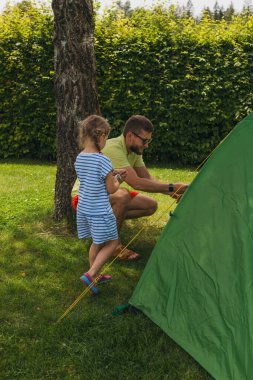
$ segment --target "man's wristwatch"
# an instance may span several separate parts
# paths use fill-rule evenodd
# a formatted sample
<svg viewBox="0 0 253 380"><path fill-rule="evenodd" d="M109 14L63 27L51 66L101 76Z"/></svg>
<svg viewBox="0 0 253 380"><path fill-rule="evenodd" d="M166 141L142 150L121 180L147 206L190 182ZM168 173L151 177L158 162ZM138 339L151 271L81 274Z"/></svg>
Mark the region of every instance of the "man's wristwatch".
<svg viewBox="0 0 253 380"><path fill-rule="evenodd" d="M169 193L174 193L174 183L173 185L172 183L168 185L168 189Z"/></svg>

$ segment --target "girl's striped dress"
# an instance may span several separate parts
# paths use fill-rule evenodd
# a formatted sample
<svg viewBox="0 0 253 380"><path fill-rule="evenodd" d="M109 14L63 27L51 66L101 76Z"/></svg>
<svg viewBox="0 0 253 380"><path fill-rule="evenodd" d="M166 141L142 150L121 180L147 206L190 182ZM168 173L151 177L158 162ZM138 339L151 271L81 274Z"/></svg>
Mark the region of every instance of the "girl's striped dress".
<svg viewBox="0 0 253 380"><path fill-rule="evenodd" d="M105 179L109 172L112 171L112 165L110 159L101 153L80 153L77 157L75 164L75 168L80 184L78 196L77 217L77 223L78 237L81 239L91 237L94 244L100 244L110 240L114 240L118 239L118 235L116 221L114 214L109 201L109 195L106 189Z"/></svg>

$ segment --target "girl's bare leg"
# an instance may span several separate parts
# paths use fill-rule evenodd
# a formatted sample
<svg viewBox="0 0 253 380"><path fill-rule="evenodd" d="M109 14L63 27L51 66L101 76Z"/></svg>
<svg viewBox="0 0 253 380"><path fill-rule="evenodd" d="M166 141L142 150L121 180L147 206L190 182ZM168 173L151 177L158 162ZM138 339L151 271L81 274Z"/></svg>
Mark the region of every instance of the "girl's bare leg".
<svg viewBox="0 0 253 380"><path fill-rule="evenodd" d="M92 243L89 250L89 258L90 268L91 268L95 260L98 253L101 249L102 248L102 244L96 244Z"/></svg>
<svg viewBox="0 0 253 380"><path fill-rule="evenodd" d="M106 262L112 255L118 244L118 240L113 240L106 242L97 254L93 262L93 263L88 272L91 277L94 278L98 275L101 269Z"/></svg>

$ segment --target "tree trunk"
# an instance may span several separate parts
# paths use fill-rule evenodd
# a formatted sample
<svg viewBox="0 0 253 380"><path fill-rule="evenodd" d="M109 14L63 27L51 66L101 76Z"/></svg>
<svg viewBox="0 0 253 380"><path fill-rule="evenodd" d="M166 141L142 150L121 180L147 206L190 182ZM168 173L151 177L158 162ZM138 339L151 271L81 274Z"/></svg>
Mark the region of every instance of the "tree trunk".
<svg viewBox="0 0 253 380"><path fill-rule="evenodd" d="M71 193L76 177L74 168L74 164L78 150L77 138L78 126L79 121L92 114L99 114L99 108L97 95L95 71L94 34L94 25L92 0L52 0L52 6L54 14L54 23L55 27L54 38L55 82L55 86L57 113L57 170L55 188L55 205L54 216L56 220L60 221L63 217L72 218L71 197Z"/></svg>

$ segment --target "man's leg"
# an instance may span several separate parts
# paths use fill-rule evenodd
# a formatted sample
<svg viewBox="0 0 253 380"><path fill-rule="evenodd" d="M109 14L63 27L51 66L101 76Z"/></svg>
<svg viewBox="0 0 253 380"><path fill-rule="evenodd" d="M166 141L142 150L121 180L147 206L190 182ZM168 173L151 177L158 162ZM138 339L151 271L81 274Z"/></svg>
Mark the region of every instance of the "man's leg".
<svg viewBox="0 0 253 380"><path fill-rule="evenodd" d="M122 226L123 221L125 220L127 211L130 203L132 199L128 190L123 188L118 189L115 193L110 195L110 202L114 212L117 221L118 233L120 233L120 230ZM133 260L138 259L140 255L133 251L127 248L123 248L125 247L120 243L115 251L113 255L113 257L117 257L121 260Z"/></svg>
<svg viewBox="0 0 253 380"><path fill-rule="evenodd" d="M126 214L131 198L130 194L128 190L123 188L118 189L115 193L110 195L110 202L115 216L117 221L118 232L120 232L121 227L124 220L126 216Z"/></svg>
<svg viewBox="0 0 253 380"><path fill-rule="evenodd" d="M154 214L157 209L157 202L153 199L147 196L142 194L139 194L132 198L128 205L127 211L125 214L125 218L128 219L133 219L146 216L150 216Z"/></svg>
<svg viewBox="0 0 253 380"><path fill-rule="evenodd" d="M130 195L130 192L126 189L120 189L110 196L110 201L117 220L118 230L119 232L124 219L132 219L152 215L157 209L157 202L153 199L144 195L138 193L133 199ZM138 259L140 255L131 250L126 248L122 253L121 260L133 260ZM114 257L116 257L121 252L123 248L122 244L120 244L115 252Z"/></svg>

